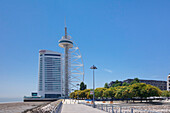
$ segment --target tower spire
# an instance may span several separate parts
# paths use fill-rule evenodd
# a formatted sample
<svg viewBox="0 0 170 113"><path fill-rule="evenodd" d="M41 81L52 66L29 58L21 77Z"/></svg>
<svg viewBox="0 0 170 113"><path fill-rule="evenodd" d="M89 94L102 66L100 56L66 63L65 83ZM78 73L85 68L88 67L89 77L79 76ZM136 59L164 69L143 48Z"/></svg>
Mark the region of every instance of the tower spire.
<svg viewBox="0 0 170 113"><path fill-rule="evenodd" d="M66 15L64 20L65 28L66 26Z"/></svg>
<svg viewBox="0 0 170 113"><path fill-rule="evenodd" d="M66 21L66 16L65 18L65 39L67 39L67 32Z"/></svg>

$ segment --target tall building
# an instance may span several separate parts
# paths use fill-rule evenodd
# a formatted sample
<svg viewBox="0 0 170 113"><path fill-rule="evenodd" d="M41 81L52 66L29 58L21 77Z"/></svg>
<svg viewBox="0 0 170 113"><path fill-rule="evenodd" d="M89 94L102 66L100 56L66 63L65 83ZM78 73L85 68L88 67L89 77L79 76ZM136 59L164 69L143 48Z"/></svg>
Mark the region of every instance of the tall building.
<svg viewBox="0 0 170 113"><path fill-rule="evenodd" d="M61 53L56 52L47 50L40 50L39 53L39 76L38 91L38 95L42 96L44 98L57 98L62 96L62 60Z"/></svg>
<svg viewBox="0 0 170 113"><path fill-rule="evenodd" d="M170 73L167 78L167 90L170 91Z"/></svg>

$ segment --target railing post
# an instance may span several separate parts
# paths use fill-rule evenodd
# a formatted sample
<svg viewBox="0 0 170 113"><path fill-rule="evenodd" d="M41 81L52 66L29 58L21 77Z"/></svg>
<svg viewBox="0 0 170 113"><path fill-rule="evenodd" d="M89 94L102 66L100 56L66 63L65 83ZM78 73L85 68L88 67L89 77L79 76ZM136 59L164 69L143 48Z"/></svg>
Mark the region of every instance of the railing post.
<svg viewBox="0 0 170 113"><path fill-rule="evenodd" d="M131 113L133 113L133 108L131 108Z"/></svg>
<svg viewBox="0 0 170 113"><path fill-rule="evenodd" d="M122 113L121 110L121 105L120 108L120 113Z"/></svg>
<svg viewBox="0 0 170 113"><path fill-rule="evenodd" d="M108 108L106 103L106 113L107 111L108 113L108 109L107 108Z"/></svg>
<svg viewBox="0 0 170 113"><path fill-rule="evenodd" d="M112 104L112 113L114 113L113 106Z"/></svg>
<svg viewBox="0 0 170 113"><path fill-rule="evenodd" d="M103 110L103 104L101 104L101 110Z"/></svg>

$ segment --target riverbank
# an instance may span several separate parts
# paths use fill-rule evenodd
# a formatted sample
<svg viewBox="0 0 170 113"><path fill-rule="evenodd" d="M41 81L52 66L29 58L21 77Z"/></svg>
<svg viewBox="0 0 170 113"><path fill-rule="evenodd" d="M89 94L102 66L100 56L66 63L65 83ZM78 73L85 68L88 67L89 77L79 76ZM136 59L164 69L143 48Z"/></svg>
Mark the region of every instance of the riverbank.
<svg viewBox="0 0 170 113"><path fill-rule="evenodd" d="M13 102L11 103L0 103L0 113L20 113L24 111L25 110L33 108L43 104L49 103L47 102Z"/></svg>

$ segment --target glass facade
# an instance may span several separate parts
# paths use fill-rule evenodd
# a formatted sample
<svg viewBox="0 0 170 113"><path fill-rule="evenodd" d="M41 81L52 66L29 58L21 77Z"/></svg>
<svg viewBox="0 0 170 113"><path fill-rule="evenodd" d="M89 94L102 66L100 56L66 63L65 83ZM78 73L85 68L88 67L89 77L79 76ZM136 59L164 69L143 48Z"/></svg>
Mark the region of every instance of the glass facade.
<svg viewBox="0 0 170 113"><path fill-rule="evenodd" d="M45 71L45 91L60 91L61 89L61 81L60 83L61 79L61 60L60 58L46 57L45 58L45 69L44 67Z"/></svg>

